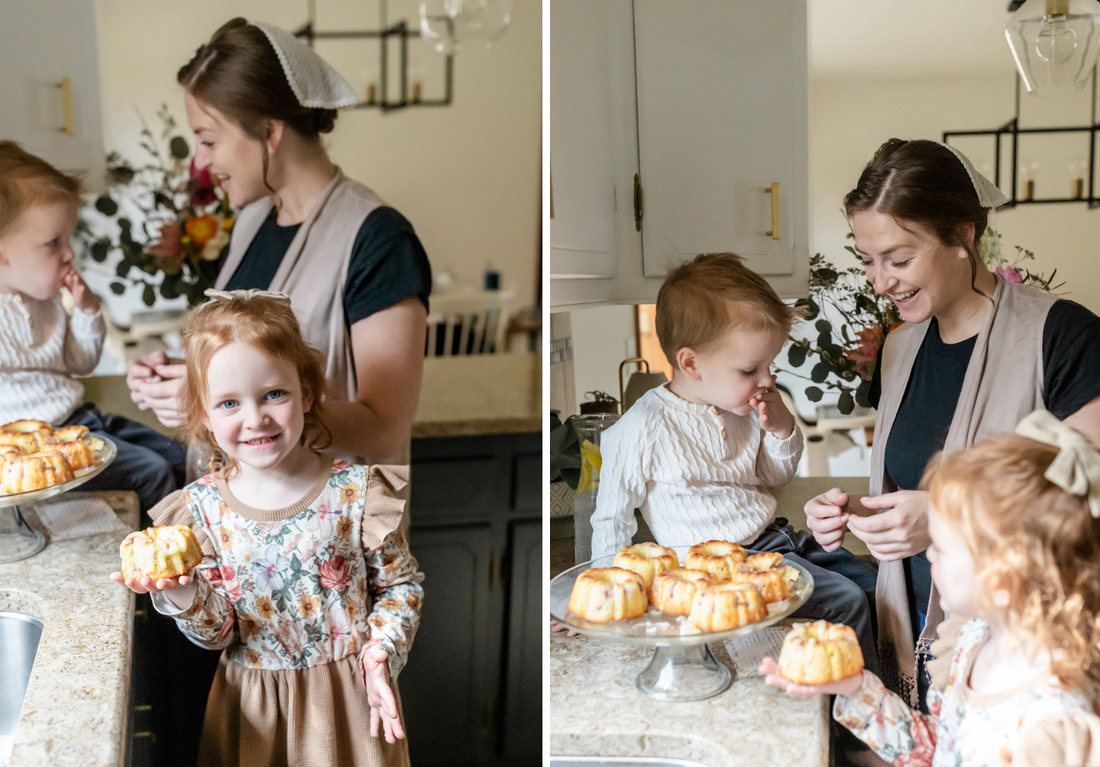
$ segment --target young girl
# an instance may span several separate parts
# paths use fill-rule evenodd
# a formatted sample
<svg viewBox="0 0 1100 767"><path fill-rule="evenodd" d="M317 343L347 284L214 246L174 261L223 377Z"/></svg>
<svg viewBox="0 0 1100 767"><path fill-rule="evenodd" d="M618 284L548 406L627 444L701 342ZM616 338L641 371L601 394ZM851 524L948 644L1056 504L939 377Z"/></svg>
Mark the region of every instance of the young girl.
<svg viewBox="0 0 1100 767"><path fill-rule="evenodd" d="M203 563L190 574L167 580L112 578L139 593L150 592L157 611L175 618L181 631L196 645L224 651L206 709L199 763L203 765L405 765L409 760L396 690L389 685L404 665L419 619L423 577L398 528L404 504L397 495L407 482L407 468L353 465L318 454L303 437L325 433L323 418L324 371L318 354L306 345L286 296L256 291L208 292L213 300L193 313L183 332L188 370L182 404L191 437L211 448L211 473L165 499L150 512L156 524L191 526L204 553ZM187 668L168 668L168 674L188 674Z"/></svg>
<svg viewBox="0 0 1100 767"><path fill-rule="evenodd" d="M1093 707L1100 680L1100 475L1100 455L1089 441L1042 409L1023 419L1015 434L999 435L930 463L920 487L929 490L932 576L950 620L943 623L933 653L938 659L930 664L934 685L928 694L929 716L912 710L868 671L835 683L817 686L793 684L782 677L774 660L766 658L761 667L768 683L799 695L836 694L834 717L892 765L1041 765L1045 767L1100 764L1100 721Z"/></svg>

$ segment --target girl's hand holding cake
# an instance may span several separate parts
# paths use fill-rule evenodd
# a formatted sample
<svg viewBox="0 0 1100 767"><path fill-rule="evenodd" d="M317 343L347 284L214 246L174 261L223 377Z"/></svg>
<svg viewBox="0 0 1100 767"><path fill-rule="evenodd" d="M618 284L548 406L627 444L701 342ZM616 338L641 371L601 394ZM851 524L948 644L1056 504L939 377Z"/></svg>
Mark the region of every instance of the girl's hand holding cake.
<svg viewBox="0 0 1100 767"><path fill-rule="evenodd" d="M825 694L852 697L856 694L862 685L863 679L862 671L845 679L816 685L802 684L790 681L781 674L777 661L769 657L765 657L759 668L759 672L764 675L766 684L782 689L789 693L805 696L811 696Z"/></svg>
<svg viewBox="0 0 1100 767"><path fill-rule="evenodd" d="M359 664L364 684L367 690L370 710L370 733L372 737L378 737L380 724L386 741L391 744L406 737L398 713L396 701L389 683L388 654L377 640L373 640L364 647L359 657Z"/></svg>

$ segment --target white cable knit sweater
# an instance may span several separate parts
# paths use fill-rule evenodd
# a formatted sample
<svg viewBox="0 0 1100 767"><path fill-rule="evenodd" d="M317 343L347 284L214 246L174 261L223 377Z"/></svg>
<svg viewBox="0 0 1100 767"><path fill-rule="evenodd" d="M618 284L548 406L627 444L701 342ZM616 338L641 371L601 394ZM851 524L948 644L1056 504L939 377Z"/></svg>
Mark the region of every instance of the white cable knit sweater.
<svg viewBox="0 0 1100 767"><path fill-rule="evenodd" d="M103 313L88 314L76 308L71 319L64 310L60 296L50 301L41 301L16 293L0 293L0 424L22 419L36 419L59 425L83 402L84 386L71 376L90 374L98 363L106 330Z"/></svg>
<svg viewBox="0 0 1100 767"><path fill-rule="evenodd" d="M751 544L774 518L776 502L765 488L787 484L795 475L803 448L803 438L797 426L790 437L782 441L761 429L756 411L742 417L715 407L687 402L662 385L646 393L601 437L601 465L596 509L591 520L593 529L592 557L612 555L629 544L637 528L632 510L638 507L660 545L689 545L712 539Z"/></svg>

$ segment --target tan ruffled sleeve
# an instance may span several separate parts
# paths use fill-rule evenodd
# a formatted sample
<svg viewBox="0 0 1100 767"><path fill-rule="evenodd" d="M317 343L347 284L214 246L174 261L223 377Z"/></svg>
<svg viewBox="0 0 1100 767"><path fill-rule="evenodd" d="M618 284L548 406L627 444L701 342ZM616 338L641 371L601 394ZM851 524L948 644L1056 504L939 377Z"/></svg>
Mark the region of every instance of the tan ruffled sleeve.
<svg viewBox="0 0 1100 767"><path fill-rule="evenodd" d="M374 465L369 468L364 493L364 511L362 525L362 544L365 550L372 550L381 546L386 537L398 529L408 500L409 467L405 465Z"/></svg>
<svg viewBox="0 0 1100 767"><path fill-rule="evenodd" d="M1019 754L1013 763L1015 767L1100 767L1100 718L1088 714L1074 715L1065 714L1050 717L1040 722L1025 735Z"/></svg>
<svg viewBox="0 0 1100 767"><path fill-rule="evenodd" d="M941 691L945 689L951 665L961 629L968 622L966 618L950 616L942 621L937 628L938 638L930 645L929 652L932 657L928 662L927 667L932 685Z"/></svg>
<svg viewBox="0 0 1100 767"><path fill-rule="evenodd" d="M212 543L195 519L187 505L186 498L187 490L178 490L167 496L149 511L150 516L156 525L169 526L188 526L192 530L204 556L214 556L215 550Z"/></svg>

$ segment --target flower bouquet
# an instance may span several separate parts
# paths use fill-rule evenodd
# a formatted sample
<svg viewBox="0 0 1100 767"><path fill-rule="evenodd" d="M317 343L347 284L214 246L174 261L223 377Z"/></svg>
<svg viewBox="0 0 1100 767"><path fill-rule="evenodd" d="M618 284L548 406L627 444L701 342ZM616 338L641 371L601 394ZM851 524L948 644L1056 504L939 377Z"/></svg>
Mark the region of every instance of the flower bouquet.
<svg viewBox="0 0 1100 767"><path fill-rule="evenodd" d="M141 289L143 302L151 307L159 296L170 300L184 295L192 307L204 301L204 291L213 286L227 249L234 218L226 194L214 181L208 171L195 169L187 140L175 133L176 123L164 105L157 114L164 126L158 141L143 120L141 147L151 156L146 164L135 167L113 151L107 158L109 190L94 201L94 210L117 225L117 237L92 235L93 223L83 216L78 231L85 244L83 256L102 264L115 252L119 255L110 287L119 296L132 287Z"/></svg>
<svg viewBox="0 0 1100 767"><path fill-rule="evenodd" d="M827 389L839 393L837 408L845 415L850 414L856 405L870 407L867 395L880 350L888 333L902 321L893 299L877 294L859 265L840 270L819 253L810 259L810 296L795 302L807 321L815 320L816 338L797 338L791 334L788 355L789 367L797 369L816 357L808 379L813 383L804 390L811 403L821 401ZM991 228L987 228L980 243L980 254L988 267L1009 282L1027 284L1053 293L1065 283L1054 284L1056 269L1048 276L1030 271L1020 266L1021 261L1034 260L1034 253L1016 245L1016 258L1010 262L1002 253L1000 234ZM854 247L846 246L845 250L858 257ZM804 378L808 377L787 370L792 374Z"/></svg>

